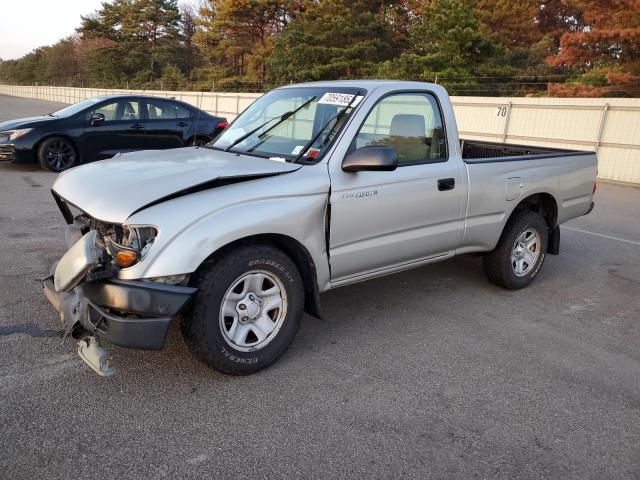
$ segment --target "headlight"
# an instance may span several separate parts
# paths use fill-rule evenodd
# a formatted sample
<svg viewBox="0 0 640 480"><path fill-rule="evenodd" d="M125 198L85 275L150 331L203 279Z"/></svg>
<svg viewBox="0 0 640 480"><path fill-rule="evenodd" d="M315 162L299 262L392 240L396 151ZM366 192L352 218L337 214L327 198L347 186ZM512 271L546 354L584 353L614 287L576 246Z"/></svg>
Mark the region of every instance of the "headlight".
<svg viewBox="0 0 640 480"><path fill-rule="evenodd" d="M14 140L25 135L30 132L33 128L26 128L24 129L20 129L8 131L0 132L0 134L8 136L8 140Z"/></svg>

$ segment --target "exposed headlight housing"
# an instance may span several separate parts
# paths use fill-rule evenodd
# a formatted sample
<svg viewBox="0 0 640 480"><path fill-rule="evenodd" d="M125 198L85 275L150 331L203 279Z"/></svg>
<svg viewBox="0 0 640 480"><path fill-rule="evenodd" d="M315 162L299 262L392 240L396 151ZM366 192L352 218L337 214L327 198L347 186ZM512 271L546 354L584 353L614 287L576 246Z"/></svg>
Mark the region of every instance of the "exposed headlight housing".
<svg viewBox="0 0 640 480"><path fill-rule="evenodd" d="M24 129L19 129L1 132L0 131L0 135L4 135L8 136L8 140L14 140L25 135L34 129L30 128L26 128Z"/></svg>
<svg viewBox="0 0 640 480"><path fill-rule="evenodd" d="M148 226L122 226L119 235L114 238L115 235L109 235L104 237L104 242L106 249L110 255L121 268L128 268L141 260L152 245L157 235L157 228Z"/></svg>

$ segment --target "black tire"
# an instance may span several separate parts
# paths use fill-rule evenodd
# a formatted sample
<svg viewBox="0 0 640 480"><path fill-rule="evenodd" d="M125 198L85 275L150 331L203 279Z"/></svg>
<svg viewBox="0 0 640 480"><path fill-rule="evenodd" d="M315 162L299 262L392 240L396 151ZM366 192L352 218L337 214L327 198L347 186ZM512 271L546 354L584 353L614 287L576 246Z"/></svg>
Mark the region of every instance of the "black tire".
<svg viewBox="0 0 640 480"><path fill-rule="evenodd" d="M548 242L548 227L544 219L540 214L530 211L524 211L515 214L510 218L505 227L496 248L484 256L483 266L485 274L491 283L507 289L515 290L526 287L534 280L543 264L546 254ZM539 237L538 254L528 267L519 274L515 271L517 267L512 260L512 253L522 256L522 248L518 248L518 239L526 232L535 232Z"/></svg>
<svg viewBox="0 0 640 480"><path fill-rule="evenodd" d="M44 170L59 173L78 164L79 160L77 150L71 141L62 137L49 137L40 144L37 151L37 158L40 165Z"/></svg>
<svg viewBox="0 0 640 480"><path fill-rule="evenodd" d="M195 274L193 284L199 288L191 308L181 320L181 331L187 345L194 356L208 366L225 374L242 375L253 373L268 366L284 353L293 340L298 330L304 302L304 291L302 278L295 264L286 254L274 247L256 244L249 244L230 251L204 264ZM235 293L231 288L242 276L255 274L251 272L266 272L267 276L277 279L284 288L287 298L283 302L282 320L274 323L281 326L269 336L266 345L252 351L243 351L233 346L223 332L229 318L223 315L221 308L223 300L229 291ZM248 289L243 286L243 291Z"/></svg>

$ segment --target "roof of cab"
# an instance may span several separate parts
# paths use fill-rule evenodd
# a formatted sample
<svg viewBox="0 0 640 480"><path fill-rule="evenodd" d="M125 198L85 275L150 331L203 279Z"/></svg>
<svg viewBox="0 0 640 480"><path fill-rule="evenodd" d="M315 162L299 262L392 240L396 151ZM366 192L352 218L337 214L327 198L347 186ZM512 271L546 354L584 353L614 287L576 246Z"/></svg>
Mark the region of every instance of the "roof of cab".
<svg viewBox="0 0 640 480"><path fill-rule="evenodd" d="M337 80L333 81L320 81L291 84L281 87L283 89L301 87L319 87L323 88L340 87L362 88L366 90L366 94L370 96L375 90L377 94L382 95L399 91L425 90L434 92L439 96L447 95L446 89L440 85L432 83L414 81L392 80Z"/></svg>
<svg viewBox="0 0 640 480"><path fill-rule="evenodd" d="M363 80L345 80L323 81L307 82L287 85L279 88L293 88L303 86L308 86L329 87L333 86L350 87L359 87L374 89L374 88L396 86L398 89L409 88L441 87L438 85L433 83L413 81L395 80L376 80L367 79Z"/></svg>

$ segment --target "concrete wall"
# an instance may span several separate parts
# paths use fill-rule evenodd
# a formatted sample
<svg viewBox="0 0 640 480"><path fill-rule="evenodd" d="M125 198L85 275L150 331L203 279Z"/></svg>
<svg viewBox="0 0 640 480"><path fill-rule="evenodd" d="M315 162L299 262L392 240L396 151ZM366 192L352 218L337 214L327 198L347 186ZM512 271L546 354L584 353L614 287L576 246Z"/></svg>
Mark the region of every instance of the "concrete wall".
<svg viewBox="0 0 640 480"><path fill-rule="evenodd" d="M597 151L599 160L599 178L640 184L640 99L605 98L601 99L454 97L453 97L453 102L461 137L481 140L584 150ZM99 95L133 93L176 98L231 120L262 94L246 93L193 92L165 91L145 91L39 86L16 86L0 85L0 94L59 102L68 104Z"/></svg>

